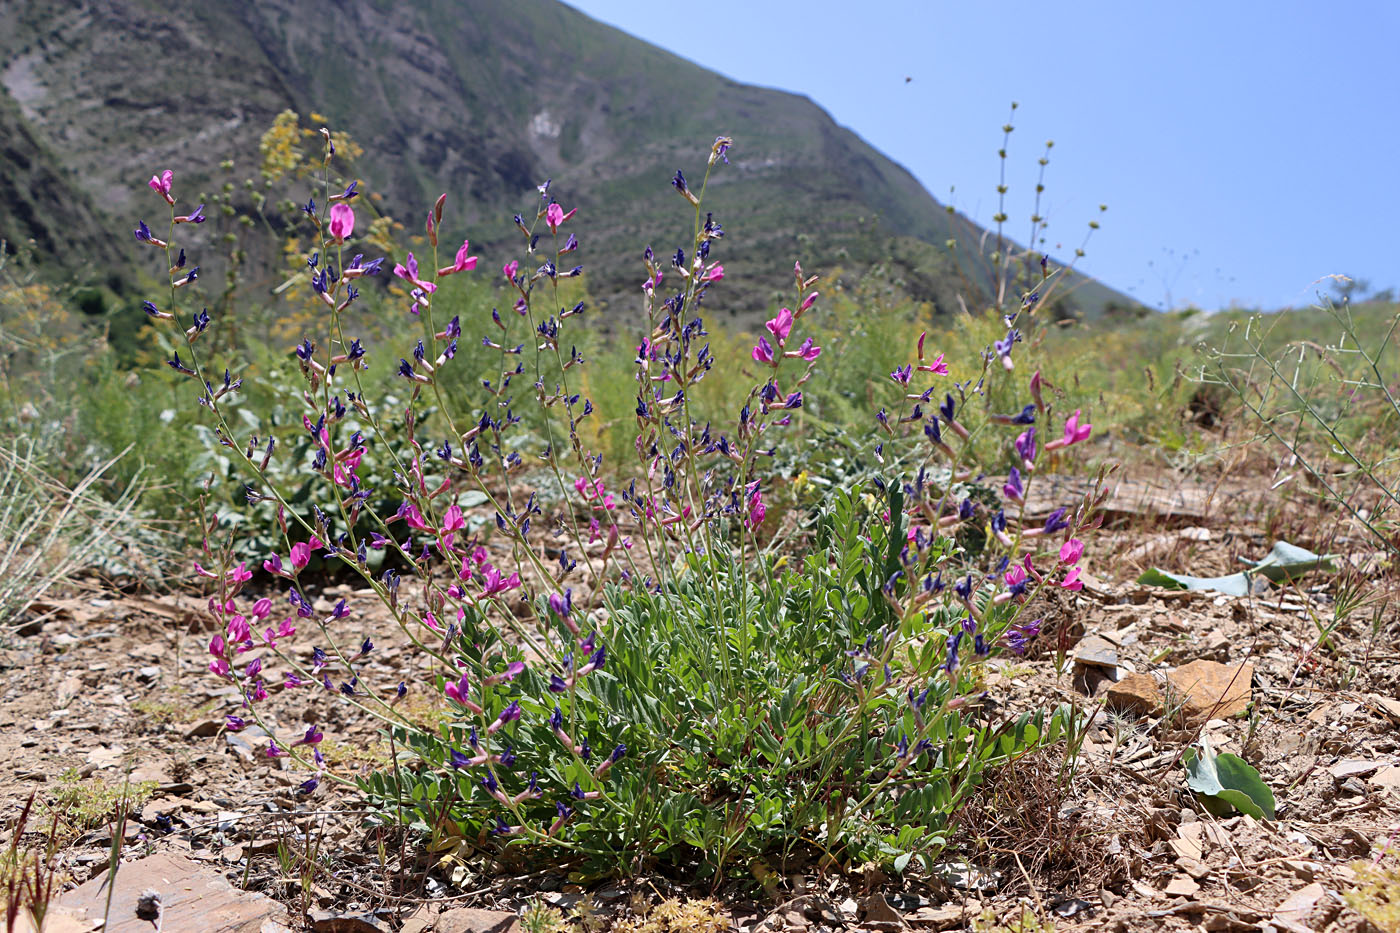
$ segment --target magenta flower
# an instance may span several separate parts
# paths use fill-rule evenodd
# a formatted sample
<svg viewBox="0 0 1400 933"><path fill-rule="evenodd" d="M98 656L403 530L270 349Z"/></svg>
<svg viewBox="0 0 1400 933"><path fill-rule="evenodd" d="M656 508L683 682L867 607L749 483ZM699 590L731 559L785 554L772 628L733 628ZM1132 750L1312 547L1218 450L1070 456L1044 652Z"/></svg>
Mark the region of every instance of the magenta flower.
<svg viewBox="0 0 1400 933"><path fill-rule="evenodd" d="M1043 577L1035 568L1031 560L1031 555L1028 553L1023 556L1023 560L1022 564L1028 574L1038 582L1043 582Z"/></svg>
<svg viewBox="0 0 1400 933"><path fill-rule="evenodd" d="M755 529L762 523L766 515L766 509L762 500L759 483L755 482L749 487L749 511L746 523L750 529Z"/></svg>
<svg viewBox="0 0 1400 933"><path fill-rule="evenodd" d="M513 281L518 271L519 265L518 261L512 260L504 265L502 269L503 275L507 280Z"/></svg>
<svg viewBox="0 0 1400 933"><path fill-rule="evenodd" d="M465 271L473 271L478 263L478 257L468 255L469 249L469 241L465 240L457 252L453 265L443 267L438 270L438 275L443 276Z"/></svg>
<svg viewBox="0 0 1400 933"><path fill-rule="evenodd" d="M723 265L717 263L710 266L706 271L701 281L712 282L720 281L724 278L725 272Z"/></svg>
<svg viewBox="0 0 1400 933"><path fill-rule="evenodd" d="M453 532L461 530L466 527L466 522L461 509L459 505L454 504L445 511L442 521L441 532Z"/></svg>
<svg viewBox="0 0 1400 933"><path fill-rule="evenodd" d="M174 204L174 199L170 192L171 192L173 177L173 171L167 169L158 176L153 175L148 183L149 187L164 198L168 204Z"/></svg>
<svg viewBox="0 0 1400 933"><path fill-rule="evenodd" d="M478 714L482 713L482 708L468 698L470 688L467 674L463 673L457 682L448 682L444 688L444 694L450 699L474 713Z"/></svg>
<svg viewBox="0 0 1400 933"><path fill-rule="evenodd" d="M947 375L949 371L944 359L944 354L940 353L931 364L921 364L918 368L919 371L928 372L940 375Z"/></svg>
<svg viewBox="0 0 1400 933"><path fill-rule="evenodd" d="M1043 379L1038 369L1031 378L1029 385L1031 395L1038 409L1043 413L1046 407L1043 398L1042 393Z"/></svg>
<svg viewBox="0 0 1400 933"><path fill-rule="evenodd" d="M573 217L576 212L576 208L565 213L562 208L558 203L552 202L547 208L545 214L546 222L552 234L557 233L558 227L568 220Z"/></svg>
<svg viewBox="0 0 1400 933"><path fill-rule="evenodd" d="M1074 566L1068 573L1063 581L1058 584L1061 587L1073 591L1083 590L1083 583L1078 579L1082 569L1078 566Z"/></svg>
<svg viewBox="0 0 1400 933"><path fill-rule="evenodd" d="M924 343L927 332L921 332L917 345L917 357L919 362L918 371L944 375L949 374L944 358L944 354L939 354L931 364L924 364Z"/></svg>
<svg viewBox="0 0 1400 933"><path fill-rule="evenodd" d="M1079 424L1081 411L1077 409L1066 421L1063 437L1047 442L1045 446L1046 451L1067 447L1085 440L1091 435L1092 425L1088 423Z"/></svg>
<svg viewBox="0 0 1400 933"><path fill-rule="evenodd" d="M291 547L290 558L293 567L298 571L305 568L309 562L314 549L321 546L319 539L313 536L308 542L298 542Z"/></svg>
<svg viewBox="0 0 1400 933"><path fill-rule="evenodd" d="M765 326L774 336L779 347L784 345L790 333L794 320L793 314L789 308L782 308L774 319L767 321Z"/></svg>
<svg viewBox="0 0 1400 933"><path fill-rule="evenodd" d="M247 619L241 615L233 615L227 623L227 634L230 642L234 644L241 644L251 639L251 628Z"/></svg>
<svg viewBox="0 0 1400 933"><path fill-rule="evenodd" d="M478 598L486 598L498 595L519 587L521 583L519 572L514 572L507 579L494 565L487 564L482 571L483 588Z"/></svg>
<svg viewBox="0 0 1400 933"><path fill-rule="evenodd" d="M348 203L338 202L330 207L329 232L336 243L342 243L352 235L355 224L354 212Z"/></svg>
<svg viewBox="0 0 1400 933"><path fill-rule="evenodd" d="M1077 564L1083 554L1084 546L1082 541L1076 538L1072 538L1063 543L1059 552L1059 559L1062 564Z"/></svg>

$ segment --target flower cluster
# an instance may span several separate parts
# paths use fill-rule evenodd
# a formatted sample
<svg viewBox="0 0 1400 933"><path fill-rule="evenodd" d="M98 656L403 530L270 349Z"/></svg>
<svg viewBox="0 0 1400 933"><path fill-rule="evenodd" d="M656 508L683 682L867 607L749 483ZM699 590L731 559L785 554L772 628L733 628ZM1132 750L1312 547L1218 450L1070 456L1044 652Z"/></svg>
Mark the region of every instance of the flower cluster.
<svg viewBox="0 0 1400 933"><path fill-rule="evenodd" d="M726 674L749 665L757 605L773 606L776 565L763 548L775 522L772 461L824 356L807 318L819 302L818 278L794 263L792 300L765 323L741 364L757 378L724 428L698 414L697 389L717 365L702 311L726 277L718 258L725 227L702 207L711 171L729 163L732 140L717 137L697 188L678 170L670 182L694 216L694 238L668 253L645 249L640 290L647 321L635 341L635 470L609 463L586 443L581 426L597 416L574 329L589 311L568 283L582 273L577 208L564 208L544 181L532 209L511 218L520 236L515 254L500 263L499 307L443 314L444 279L479 267L468 238L439 255L447 196L437 198L423 223L428 246L394 260L355 253L357 181L301 209L320 240L304 269L324 319L289 352L304 379L304 474L328 490L335 507L296 506L268 469L291 445L238 433L224 399L242 386L230 371L210 380L194 343L213 323L207 310L181 316L177 296L199 274L173 242L178 224L204 222L200 209L178 216L171 171L148 182L170 209L169 233L162 240L142 221L135 239L166 252L170 297L144 306L150 319L182 328L190 360L175 354L168 366L203 385L198 400L216 421L219 439L245 469L248 503L273 509L283 543L260 561L271 595L243 598L255 574L244 562L195 568L214 590L210 671L237 686L243 703L228 719L230 730L258 721L271 690L322 689L408 735L422 771L451 789L441 806L479 807L483 827L499 836L545 840L573 831L582 807L620 819L619 781L646 782L635 738L642 698L626 713L617 700L628 643L617 617L654 599L696 598L715 619L732 612L739 621L706 649ZM1019 618L1042 586L1079 590L1088 506L1033 513L1031 488L1047 457L1090 438L1077 410L1054 439L1042 443L1036 430L1057 419L1039 371L1029 379L1029 403L1005 415L978 405L991 378L1011 379L1022 335L1013 316L969 382L950 382L953 360L927 355L921 334L911 361L878 378L898 399L875 415L882 438L873 459L900 463L895 444L913 448L921 465L911 481L880 482L890 508L867 517L880 528L847 537L853 554L875 553L874 535L885 534L892 564L880 565L864 641L838 673L857 722L865 722L877 689L909 698L885 736L892 755L873 795L897 776L933 766L932 725L967 702L958 670L967 657L1027 649L1040 623ZM388 262L396 312L413 330L389 368L406 395L389 415L366 398L367 342L349 332L362 284ZM315 599L309 575L315 561L359 575L431 671L420 683L384 679L359 607ZM322 780L352 781L328 768L318 748L325 734L314 724L299 736L272 736L265 752L315 769L300 793L311 794ZM988 467L974 457L976 432L1009 425L1006 474L996 506L971 491ZM437 728L424 730L401 702L415 690L447 704ZM982 529L989 548L952 574L953 538ZM912 640L942 636L933 669L902 670ZM448 375L484 360L489 369L452 381ZM455 385L481 386L465 404ZM688 625L678 611L664 626Z"/></svg>

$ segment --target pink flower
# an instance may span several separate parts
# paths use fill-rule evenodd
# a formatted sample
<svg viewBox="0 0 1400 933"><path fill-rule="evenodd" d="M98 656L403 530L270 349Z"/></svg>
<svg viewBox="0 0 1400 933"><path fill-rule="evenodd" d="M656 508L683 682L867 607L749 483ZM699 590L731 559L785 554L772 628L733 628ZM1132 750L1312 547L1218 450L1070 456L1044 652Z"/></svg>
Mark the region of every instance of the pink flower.
<svg viewBox="0 0 1400 933"><path fill-rule="evenodd" d="M444 688L444 694L450 699L460 704L465 705L470 691L470 682L467 674L463 673L457 682L447 682Z"/></svg>
<svg viewBox="0 0 1400 933"><path fill-rule="evenodd" d="M417 507L412 503L408 502L404 502L400 508L398 516L403 518L408 526L417 530L430 530L430 526L427 525Z"/></svg>
<svg viewBox="0 0 1400 933"><path fill-rule="evenodd" d="M725 272L723 265L715 263L706 270L702 281L713 282L719 281L724 278Z"/></svg>
<svg viewBox="0 0 1400 933"><path fill-rule="evenodd" d="M300 542L292 546L290 556L293 567L297 570L303 569L308 564L314 549L321 547L322 543L315 535L306 542Z"/></svg>
<svg viewBox="0 0 1400 933"><path fill-rule="evenodd" d="M1036 569L1032 563L1030 553L1024 554L1022 565L1030 576L1038 582L1043 582L1043 577Z"/></svg>
<svg viewBox="0 0 1400 933"><path fill-rule="evenodd" d="M247 619L240 615L234 615L227 624L227 633L230 642L236 644L244 642L251 638L251 628Z"/></svg>
<svg viewBox="0 0 1400 933"><path fill-rule="evenodd" d="M518 572L512 573L508 578L504 577L496 567L488 564L484 568L482 572L483 588L479 598L486 598L498 595L519 587L522 583Z"/></svg>
<svg viewBox="0 0 1400 933"><path fill-rule="evenodd" d="M469 240L464 239L463 243L456 254L454 263L451 268L453 272L470 271L475 269L477 262L477 257L468 255L469 247Z"/></svg>
<svg viewBox="0 0 1400 933"><path fill-rule="evenodd" d="M814 361L821 355L822 347L814 345L813 339L809 337L802 343L797 351L792 351L795 355L808 362Z"/></svg>
<svg viewBox="0 0 1400 933"><path fill-rule="evenodd" d="M349 204L339 202L332 205L330 209L329 230L331 236L338 243L342 243L351 236L355 225L354 211Z"/></svg>
<svg viewBox="0 0 1400 933"><path fill-rule="evenodd" d="M161 195L169 204L174 204L174 200L171 194L171 190L173 177L173 171L166 170L158 176L153 175L149 181L148 186L157 193Z"/></svg>
<svg viewBox="0 0 1400 933"><path fill-rule="evenodd" d="M756 529L763 521L766 515L766 509L762 500L759 484L755 481L750 488L749 501L749 512L746 524L751 529Z"/></svg>
<svg viewBox="0 0 1400 933"><path fill-rule="evenodd" d="M565 213L559 204L553 202L546 208L545 219L551 233L557 233L558 227L571 218L576 212L576 208Z"/></svg>
<svg viewBox="0 0 1400 933"><path fill-rule="evenodd" d="M1062 564L1076 564L1080 559L1084 549L1084 545L1082 541L1076 538L1072 538L1063 543L1059 552L1059 559Z"/></svg>
<svg viewBox="0 0 1400 933"><path fill-rule="evenodd" d="M448 682L443 690L446 696L475 714L480 714L484 711L480 706L468 698L469 690L469 682L467 674L463 673L459 680L455 683Z"/></svg>
<svg viewBox="0 0 1400 933"><path fill-rule="evenodd" d="M945 362L944 354L939 354L931 364L921 364L918 368L919 371L928 372L940 375L947 375L949 371Z"/></svg>
<svg viewBox="0 0 1400 933"><path fill-rule="evenodd" d="M779 346L783 346L790 333L794 319L793 314L789 308L782 308L774 319L767 321L765 326L774 336Z"/></svg>
<svg viewBox="0 0 1400 933"><path fill-rule="evenodd" d="M443 517L441 526L438 533L440 549L444 551L452 550L456 533L466 527L466 522L461 509L458 505L454 504L447 509Z"/></svg>
<svg viewBox="0 0 1400 933"><path fill-rule="evenodd" d="M1069 572L1059 586L1068 590L1077 591L1083 589L1083 583L1078 579L1081 571L1080 566L1074 566Z"/></svg>
<svg viewBox="0 0 1400 933"><path fill-rule="evenodd" d="M925 364L924 345L927 332L921 332L917 342L917 357L919 362L918 371L944 375L948 375L948 370L944 361L944 354L939 354L931 364Z"/></svg>
<svg viewBox="0 0 1400 933"><path fill-rule="evenodd" d="M1078 409L1066 420L1063 437L1045 443L1045 450L1052 450L1067 447L1085 440L1091 435L1092 425L1088 423L1078 424L1081 413Z"/></svg>
<svg viewBox="0 0 1400 933"><path fill-rule="evenodd" d="M1042 393L1043 379L1038 369L1031 378L1029 385L1029 389L1032 397L1037 407L1041 412L1045 412L1045 406Z"/></svg>
<svg viewBox="0 0 1400 933"><path fill-rule="evenodd" d="M518 261L512 260L504 265L502 269L503 275L507 280L513 281L518 271L519 265Z"/></svg>

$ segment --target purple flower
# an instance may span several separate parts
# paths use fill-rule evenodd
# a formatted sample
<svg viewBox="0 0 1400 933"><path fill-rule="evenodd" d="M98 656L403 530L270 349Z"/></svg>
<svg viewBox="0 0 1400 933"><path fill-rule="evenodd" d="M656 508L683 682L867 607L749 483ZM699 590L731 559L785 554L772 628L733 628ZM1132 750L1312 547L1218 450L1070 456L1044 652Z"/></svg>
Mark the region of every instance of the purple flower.
<svg viewBox="0 0 1400 933"><path fill-rule="evenodd" d="M1003 485L1003 493L1007 499L1017 503L1022 503L1024 496L1024 489L1019 469L1013 466L1010 470L1007 482Z"/></svg>
<svg viewBox="0 0 1400 933"><path fill-rule="evenodd" d="M1008 649L1017 655L1022 655L1032 640L1039 634L1042 623L1040 618L1027 623L1012 626L1002 635L1002 640Z"/></svg>
<svg viewBox="0 0 1400 933"><path fill-rule="evenodd" d="M520 705L517 701L513 701L503 709L496 719L487 729L487 735L493 734L503 727L506 723L520 719L522 713Z"/></svg>
<svg viewBox="0 0 1400 933"><path fill-rule="evenodd" d="M963 633L960 629L950 637L947 644L947 658L943 666L944 670L950 674L958 667L958 648L963 637Z"/></svg>
<svg viewBox="0 0 1400 933"><path fill-rule="evenodd" d="M757 344L754 347L751 352L752 359L757 362L767 363L772 364L774 360L774 351L772 346L765 337L760 337Z"/></svg>
<svg viewBox="0 0 1400 933"><path fill-rule="evenodd" d="M1015 439L1014 445L1016 452L1022 459L1024 467L1029 471L1037 454L1036 433L1036 427L1030 427Z"/></svg>
<svg viewBox="0 0 1400 933"><path fill-rule="evenodd" d="M890 373L891 379L900 385L907 386L910 380L912 372L912 365L908 364L902 367L898 367Z"/></svg>
<svg viewBox="0 0 1400 933"><path fill-rule="evenodd" d="M318 744L322 741L324 737L322 732L318 730L317 726L313 724L308 727L303 737L295 742L293 746L308 745L314 746Z"/></svg>
<svg viewBox="0 0 1400 933"><path fill-rule="evenodd" d="M549 608L563 620L567 620L572 614L572 591L569 587L562 595L557 593L551 594L548 599Z"/></svg>

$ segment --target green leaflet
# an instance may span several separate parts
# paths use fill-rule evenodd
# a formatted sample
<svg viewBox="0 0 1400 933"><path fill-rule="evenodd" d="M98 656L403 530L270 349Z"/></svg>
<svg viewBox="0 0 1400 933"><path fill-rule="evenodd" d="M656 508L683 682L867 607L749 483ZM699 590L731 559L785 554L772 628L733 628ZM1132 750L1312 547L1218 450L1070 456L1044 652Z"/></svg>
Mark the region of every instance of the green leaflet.
<svg viewBox="0 0 1400 933"><path fill-rule="evenodd" d="M1207 590L1220 592L1232 596L1241 597L1249 594L1253 575L1258 575L1276 583L1290 580L1314 569L1334 570L1334 555L1320 555L1279 540L1273 546L1268 556L1257 562L1251 562L1250 569L1233 574L1216 577L1200 577L1170 573L1152 567L1137 578L1137 583L1177 590Z"/></svg>
<svg viewBox="0 0 1400 933"><path fill-rule="evenodd" d="M1228 753L1215 754L1207 740L1202 738L1200 755L1193 749L1187 749L1183 757L1188 787L1198 795L1207 809L1214 815L1223 816L1233 809L1259 819L1274 819L1276 811L1275 799L1270 789L1262 780L1257 770L1238 756Z"/></svg>

